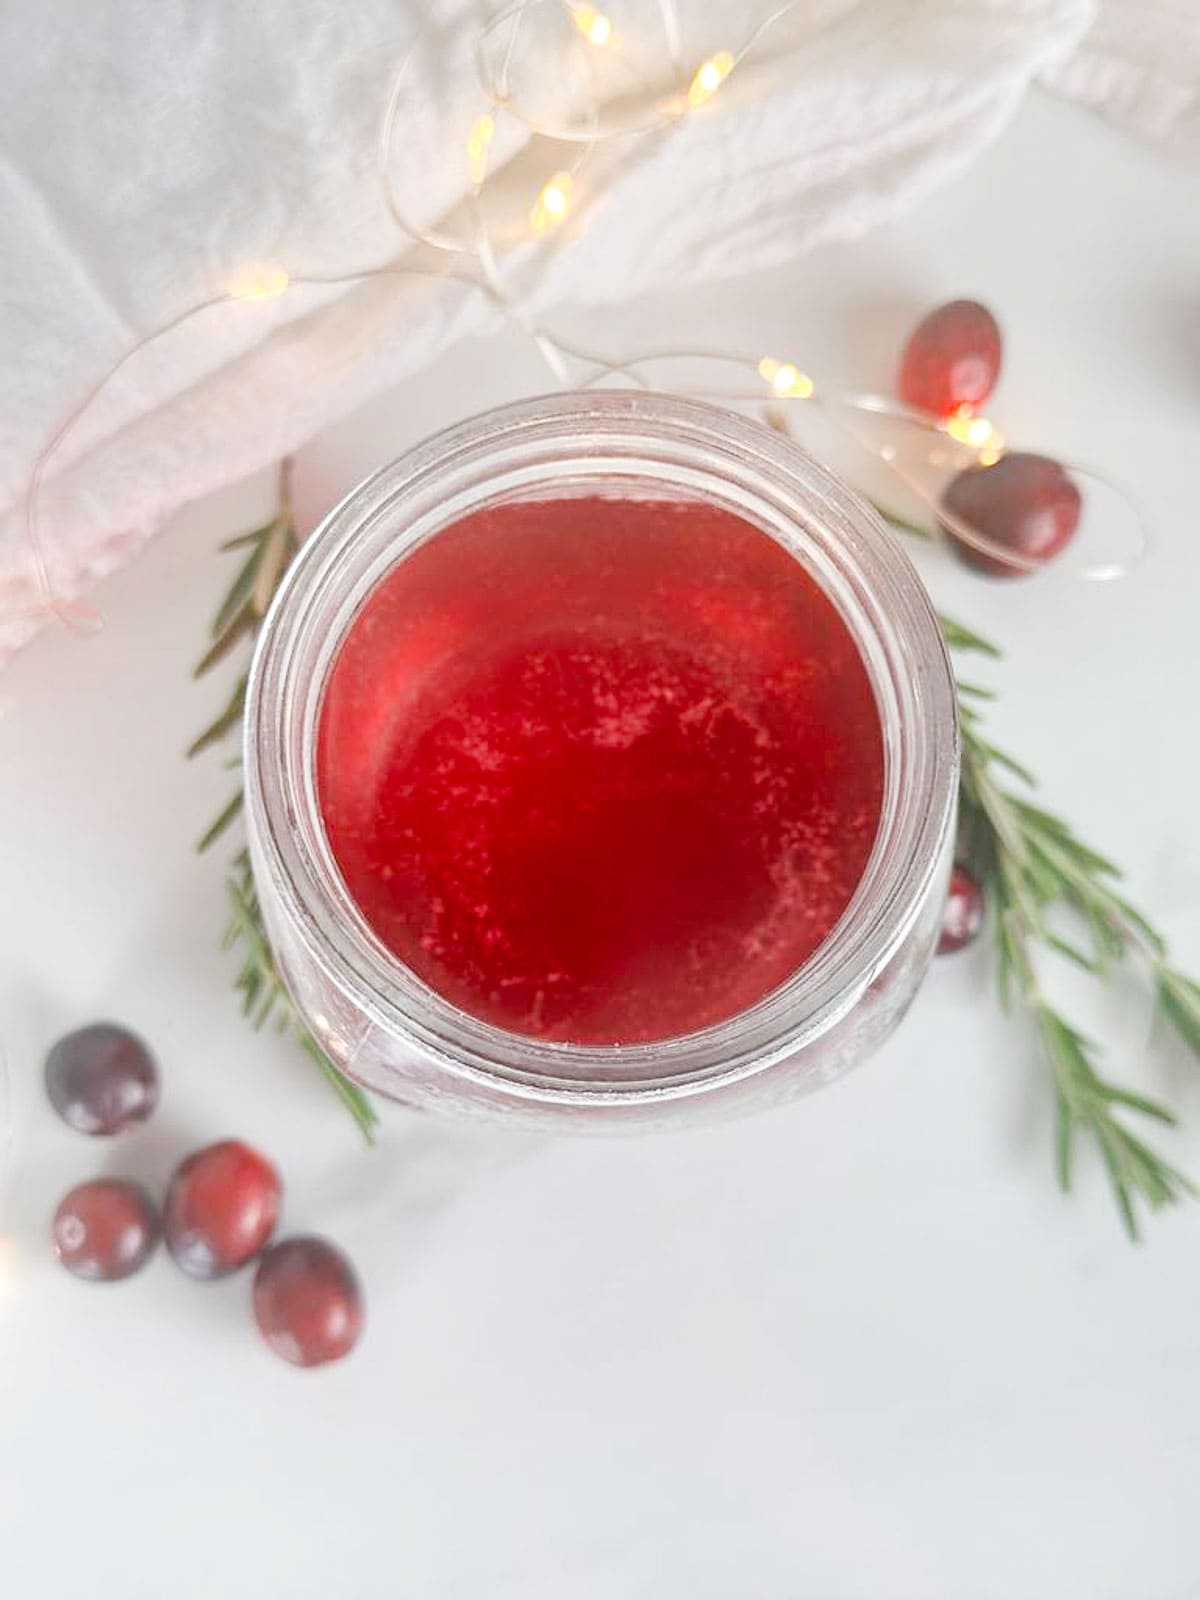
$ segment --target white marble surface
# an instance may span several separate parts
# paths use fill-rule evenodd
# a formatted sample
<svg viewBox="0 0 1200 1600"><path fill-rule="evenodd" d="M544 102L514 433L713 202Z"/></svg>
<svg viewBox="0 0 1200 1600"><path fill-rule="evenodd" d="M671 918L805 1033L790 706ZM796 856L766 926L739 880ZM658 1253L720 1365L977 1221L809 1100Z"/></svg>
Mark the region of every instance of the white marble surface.
<svg viewBox="0 0 1200 1600"><path fill-rule="evenodd" d="M301 1057L242 1028L215 939L223 908L219 865L188 853L228 783L217 762L186 768L180 754L221 691L187 676L226 574L214 547L269 506L265 477L193 508L134 566L98 592L108 629L90 642L47 633L0 676L0 1016L13 1074L15 1136L8 1177L9 1280L0 1316L0 1593L18 1600L399 1596L459 1600L1176 1600L1200 1594L1195 1488L1200 1468L1200 1210L1156 1218L1141 1249L1127 1247L1090 1159L1068 1204L1050 1180L1048 1086L1026 1038L998 1015L982 950L938 966L901 1032L876 1061L834 1089L776 1115L661 1139L554 1142L388 1114L382 1149L369 1155ZM614 351L670 337L790 351L834 381L880 384L913 310L955 293L979 294L1007 325L1009 365L993 413L1013 438L1108 465L1131 486L1161 534L1154 561L1123 585L982 583L935 553L925 564L938 599L1009 646L995 728L1043 774L1047 793L1119 857L1193 969L1200 967L1196 608L1200 601L1195 450L1200 402L1200 215L1196 176L1065 108L1035 99L984 162L897 227L767 276L613 312L599 331ZM61 1190L97 1170L130 1171L160 1183L186 1148L230 1133L261 1144L284 1168L287 1227L325 1230L356 1258L368 1286L370 1326L354 1359L320 1374L286 1369L257 1344L245 1278L199 1287L161 1258L122 1288L80 1286L48 1260L46 1221ZM511 338L462 349L302 453L297 490L307 520L376 462L445 419L544 383L533 358ZM162 1054L166 1095L157 1120L126 1144L92 1145L58 1125L39 1095L40 1056L54 1035L103 1014L140 1027ZM1188 1121L1175 1149L1200 1174L1200 1068L1178 1056L1145 1055L1145 1007L1133 988L1087 1020L1113 1046L1113 1067L1173 1099Z"/></svg>

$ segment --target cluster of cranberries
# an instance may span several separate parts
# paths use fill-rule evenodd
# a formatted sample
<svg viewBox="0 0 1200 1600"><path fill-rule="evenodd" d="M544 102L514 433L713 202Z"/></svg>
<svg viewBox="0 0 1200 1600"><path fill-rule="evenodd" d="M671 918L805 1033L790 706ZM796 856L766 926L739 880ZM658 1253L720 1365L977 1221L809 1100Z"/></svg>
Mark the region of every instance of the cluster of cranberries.
<svg viewBox="0 0 1200 1600"><path fill-rule="evenodd" d="M1021 576L1060 553L1077 532L1082 504L1080 491L1059 463L1038 453L1012 451L990 464L970 467L954 476L942 496L943 526L961 558L977 570L999 577ZM908 405L942 419L968 417L989 397L1000 373L1002 350L1000 328L989 310L978 302L958 299L934 309L916 326L903 352L898 377L899 395ZM963 527L987 541L987 551L963 537Z"/></svg>
<svg viewBox="0 0 1200 1600"><path fill-rule="evenodd" d="M317 1237L295 1237L271 1244L280 1208L281 1184L277 1169L258 1152L240 1141L226 1140L201 1148L185 1158L172 1176L161 1211L145 1187L128 1179L100 1178L77 1185L62 1200L53 1219L53 1243L59 1259L73 1274L91 1281L114 1281L130 1276L146 1263L161 1237L176 1264L191 1277L207 1280L223 1277L258 1259L253 1286L254 1315L263 1338L278 1355L299 1366L312 1366L342 1358L355 1345L363 1324L362 1296L354 1271L339 1249ZM159 1101L158 1067L146 1044L128 1030L111 1024L94 1024L66 1035L50 1050L45 1067L46 1092L57 1113L72 1128L95 1137L126 1132L146 1121Z"/></svg>
<svg viewBox="0 0 1200 1600"><path fill-rule="evenodd" d="M940 502L952 519L943 524L961 558L978 570L1000 577L1018 576L1058 554L1076 534L1081 512L1081 493L1061 465L1048 457L1028 452L1010 452L989 465L972 466L954 476ZM898 377L899 395L907 404L942 419L970 415L990 396L1000 373L1002 350L1000 328L988 309L974 300L957 300L934 309L916 326L904 350ZM973 943L983 927L985 906L983 888L964 865L953 867L938 944L938 954L956 953ZM987 553L964 540L954 524L963 524L982 535L992 547ZM1005 561L1004 551L1011 551L1020 561Z"/></svg>

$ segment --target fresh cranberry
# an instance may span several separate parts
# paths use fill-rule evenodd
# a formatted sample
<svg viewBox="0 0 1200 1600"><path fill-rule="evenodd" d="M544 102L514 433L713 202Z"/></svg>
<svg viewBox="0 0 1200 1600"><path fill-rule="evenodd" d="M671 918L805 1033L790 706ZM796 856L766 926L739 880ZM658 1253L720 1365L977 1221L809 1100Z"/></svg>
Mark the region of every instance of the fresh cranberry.
<svg viewBox="0 0 1200 1600"><path fill-rule="evenodd" d="M205 1280L220 1277L239 1268L259 1253L268 1242L276 1224L282 1187L275 1166L244 1143L228 1140L205 1147L184 1160L172 1178L164 1209L164 1232L168 1248L178 1265L191 1276Z"/></svg>
<svg viewBox="0 0 1200 1600"><path fill-rule="evenodd" d="M159 1237L159 1215L152 1199L142 1185L123 1179L97 1179L76 1186L63 1198L55 1214L52 1233L56 1254L64 1266L78 1277L94 1281L114 1281L133 1275L148 1259Z"/></svg>
<svg viewBox="0 0 1200 1600"><path fill-rule="evenodd" d="M949 484L941 500L944 509L993 544L1039 564L1057 555L1074 536L1079 522L1082 502L1080 492L1060 464L1049 458L1029 452L1011 452L992 465L971 467L958 474ZM942 522L963 561L977 569L1001 577L1019 576L1031 569L973 547L949 521Z"/></svg>
<svg viewBox="0 0 1200 1600"><path fill-rule="evenodd" d="M956 865L952 871L947 899L944 906L941 932L937 950L938 954L956 953L973 942L981 930L984 918L984 896L981 887L963 867Z"/></svg>
<svg viewBox="0 0 1200 1600"><path fill-rule="evenodd" d="M45 1085L50 1102L61 1118L76 1130L89 1135L110 1135L122 1132L148 1119L157 1104L159 1090L158 1073L154 1058L142 1040L126 1029L113 1024L97 1023L69 1033L52 1047L45 1062Z"/></svg>
<svg viewBox="0 0 1200 1600"><path fill-rule="evenodd" d="M983 402L995 387L1001 364L1001 336L998 324L986 306L971 300L954 300L931 311L913 331L903 352L898 379L899 396L909 405L945 418L960 410L970 411Z"/></svg>
<svg viewBox="0 0 1200 1600"><path fill-rule="evenodd" d="M265 1340L278 1356L298 1366L313 1366L341 1359L352 1349L361 1332L363 1320L362 1294L352 1266L340 1251L320 1238L308 1236L289 1239L272 1246L264 1255L255 1275L253 1294L255 1318Z"/></svg>

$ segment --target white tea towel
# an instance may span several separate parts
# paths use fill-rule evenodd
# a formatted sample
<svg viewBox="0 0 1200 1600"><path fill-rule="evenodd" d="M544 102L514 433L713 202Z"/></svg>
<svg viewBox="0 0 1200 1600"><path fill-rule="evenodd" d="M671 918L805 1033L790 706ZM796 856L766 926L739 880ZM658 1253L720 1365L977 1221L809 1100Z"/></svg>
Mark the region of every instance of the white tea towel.
<svg viewBox="0 0 1200 1600"><path fill-rule="evenodd" d="M0 335L8 360L0 420L0 655L18 646L45 614L25 529L24 500L33 463L62 420L137 342L250 269L280 265L294 276L338 276L375 263L413 263L413 248L385 206L375 161L379 123L397 67L414 39L422 36L398 102L393 177L410 218L432 227L467 193L466 134L487 103L475 75L474 47L485 11L462 0L59 0L0 8L0 202L8 225L0 277ZM501 269L524 305L543 316L559 303L596 303L782 260L820 241L861 234L966 165L998 132L1039 74L1095 103L1102 95L1094 74L1072 84L1072 56L1094 18L1093 0L811 0L765 34L714 100L673 127L599 143L579 178L579 213L549 245L518 244ZM47 471L38 517L54 592L67 599L119 564L180 505L275 459L466 332L487 330L501 313L479 293L454 282L414 277L291 290L279 301L221 304L185 322L128 362L69 436ZM513 99L544 92L559 117L581 116L588 76L557 71L570 16L557 0L539 0L526 15L511 61ZM767 0L679 0L680 70L742 40L776 8ZM628 61L671 82L662 4L608 5ZM494 143L497 192L533 187L548 158L520 122L501 114ZM1113 22L1136 5L1109 0L1102 17L1101 48L1120 49ZM1117 110L1143 128L1149 124L1127 92ZM1180 57L1180 82L1197 67Z"/></svg>
<svg viewBox="0 0 1200 1600"><path fill-rule="evenodd" d="M1195 0L1101 0L1097 19L1077 50L1048 71L1045 81L1056 90L1099 111L1137 135L1160 143L1165 149L1186 157L1200 157L1200 4Z"/></svg>

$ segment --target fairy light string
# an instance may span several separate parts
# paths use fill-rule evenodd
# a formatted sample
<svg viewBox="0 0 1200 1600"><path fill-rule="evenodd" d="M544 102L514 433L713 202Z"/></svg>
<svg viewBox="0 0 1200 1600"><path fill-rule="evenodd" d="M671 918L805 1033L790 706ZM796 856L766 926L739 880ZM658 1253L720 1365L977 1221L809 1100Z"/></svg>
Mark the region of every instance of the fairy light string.
<svg viewBox="0 0 1200 1600"><path fill-rule="evenodd" d="M222 306L272 304L310 287L349 287L374 278L451 279L482 295L529 338L559 385L584 388L618 379L649 387L646 368L677 362L716 362L739 368L750 389L670 386L681 392L730 404L776 402L814 404L840 434L884 464L930 512L935 526L984 554L1000 554L1008 564L1032 571L1038 564L1001 547L940 504L940 497L904 458L898 439L915 436L944 441L984 467L999 460L1007 445L991 421L965 409L945 420L934 419L878 396L827 391L790 357L709 350L649 351L617 361L559 337L537 323L503 281L500 250L492 236L483 202L494 177L491 160L501 120L510 117L530 136L579 146L573 161L556 165L529 198L524 228L511 247L558 250L587 184L589 159L599 146L624 135L677 127L691 116L712 114L713 103L745 59L806 0L787 0L755 25L737 48L718 48L687 68L674 0L659 0L658 8L672 89L651 117L633 127L602 131L598 104L587 105L580 124L548 130L523 109L512 91L513 74L535 13L566 14L576 46L592 57L616 58L625 40L603 8L575 0L520 0L483 24L475 40L476 71L483 106L462 134L461 161L467 185L463 206L470 236L456 237L444 226L417 225L396 190L392 159L397 121L424 34L418 33L397 67L381 120L376 164L385 204L399 230L410 242L442 258L436 268L392 260L334 275L293 274L276 262L232 275L223 292L210 295L177 313L127 350L80 400L44 445L32 469L25 501L25 530L35 587L41 599L34 615L50 614L74 633L94 629L101 621L93 607L58 595L40 522L40 501L50 466L93 405L136 355L193 319ZM1071 474L1101 484L1123 502L1136 532L1128 556L1078 569L1084 578L1122 577L1147 548L1146 532L1126 495L1100 473L1066 462ZM861 426L866 419L894 419L897 438L875 439ZM487 45L507 29L498 70L490 71Z"/></svg>

